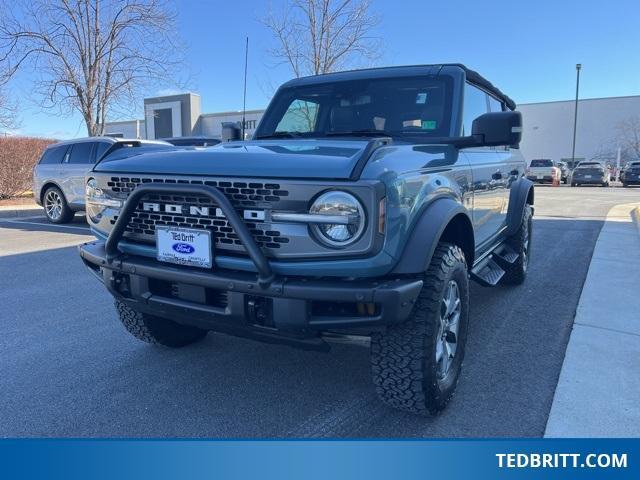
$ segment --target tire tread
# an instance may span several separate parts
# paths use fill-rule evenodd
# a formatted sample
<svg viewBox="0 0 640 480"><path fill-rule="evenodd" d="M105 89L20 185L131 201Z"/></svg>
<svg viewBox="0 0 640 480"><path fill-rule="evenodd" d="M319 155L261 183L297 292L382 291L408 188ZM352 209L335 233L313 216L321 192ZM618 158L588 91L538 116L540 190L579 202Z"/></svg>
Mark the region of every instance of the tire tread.
<svg viewBox="0 0 640 480"><path fill-rule="evenodd" d="M458 263L463 264L466 272L466 264L464 253L456 244L440 243L436 249L429 266L423 277L424 284L410 318L403 323L389 327L386 332L376 334L372 337L371 348L371 360L373 379L377 394L382 401L392 407L405 411L422 415L434 415L444 408L452 396L456 386L443 396L437 385L435 370L431 371L427 357L432 353L424 339L432 339L437 333L441 293L450 270ZM464 348L460 348L460 354L464 355ZM468 302L468 296L463 301Z"/></svg>

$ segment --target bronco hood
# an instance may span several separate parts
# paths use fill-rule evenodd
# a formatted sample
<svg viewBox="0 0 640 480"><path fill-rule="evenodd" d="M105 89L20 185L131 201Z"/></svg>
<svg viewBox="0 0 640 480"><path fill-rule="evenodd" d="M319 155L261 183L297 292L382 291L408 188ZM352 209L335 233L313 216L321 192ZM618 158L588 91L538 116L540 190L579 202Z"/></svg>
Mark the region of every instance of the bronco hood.
<svg viewBox="0 0 640 480"><path fill-rule="evenodd" d="M368 144L367 140L360 141L340 140L279 140L267 141L268 140L225 143L203 149L185 149L165 150L142 153L136 152L136 149L122 149L109 155L93 169L97 172L107 172L137 174L207 175L237 177L309 178L340 179L348 179Z"/></svg>

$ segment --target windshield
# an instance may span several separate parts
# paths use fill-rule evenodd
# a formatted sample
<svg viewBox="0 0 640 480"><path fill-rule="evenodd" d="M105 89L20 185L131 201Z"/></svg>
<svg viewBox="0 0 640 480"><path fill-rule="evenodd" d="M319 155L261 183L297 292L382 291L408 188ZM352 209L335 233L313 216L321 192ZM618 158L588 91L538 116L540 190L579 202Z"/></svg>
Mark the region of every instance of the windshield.
<svg viewBox="0 0 640 480"><path fill-rule="evenodd" d="M446 77L403 77L399 78L365 79L292 87L279 90L264 116L254 138L348 136L369 136L373 135L442 137L450 135L452 78Z"/></svg>
<svg viewBox="0 0 640 480"><path fill-rule="evenodd" d="M531 167L551 167L554 165L553 164L552 160L546 159L538 159L536 160L532 160L530 166Z"/></svg>

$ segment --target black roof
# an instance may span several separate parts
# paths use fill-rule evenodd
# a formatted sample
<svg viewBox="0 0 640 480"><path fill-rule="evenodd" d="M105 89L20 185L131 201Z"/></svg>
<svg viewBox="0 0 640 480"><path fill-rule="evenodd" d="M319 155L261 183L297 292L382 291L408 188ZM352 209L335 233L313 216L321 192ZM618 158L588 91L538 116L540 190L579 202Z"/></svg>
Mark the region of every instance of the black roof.
<svg viewBox="0 0 640 480"><path fill-rule="evenodd" d="M338 81L351 80L361 78L380 77L384 77L396 75L414 75L418 74L427 75L437 75L449 69L458 69L464 71L466 78L469 82L478 86L500 99L512 110L516 109L516 105L514 101L477 72L468 68L462 64L435 64L427 65L395 66L363 69L329 73L319 75L297 78L286 82L283 87L307 85L332 81Z"/></svg>
<svg viewBox="0 0 640 480"><path fill-rule="evenodd" d="M451 66L457 66L461 68L465 71L467 80L471 83L479 86L504 101L508 108L512 110L516 109L516 103L512 99L502 92L490 82L476 71L472 70L461 64L448 64Z"/></svg>

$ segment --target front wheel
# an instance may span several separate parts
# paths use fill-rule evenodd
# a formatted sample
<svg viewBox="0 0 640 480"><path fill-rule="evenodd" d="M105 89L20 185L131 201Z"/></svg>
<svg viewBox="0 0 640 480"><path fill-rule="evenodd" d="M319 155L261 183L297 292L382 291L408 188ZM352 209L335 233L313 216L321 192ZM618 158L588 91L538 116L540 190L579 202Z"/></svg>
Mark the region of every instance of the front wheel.
<svg viewBox="0 0 640 480"><path fill-rule="evenodd" d="M515 234L508 238L506 243L518 253L518 259L507 270L501 281L504 284L518 285L523 283L527 275L530 258L532 234L532 210L531 206L527 204L524 209L520 225L518 230Z"/></svg>
<svg viewBox="0 0 640 480"><path fill-rule="evenodd" d="M371 360L373 381L379 398L390 407L417 414L435 414L444 409L454 393L458 382L464 357L468 323L469 284L467 267L464 254L458 246L447 243L439 243L427 270L423 275L423 286L409 319L402 323L391 326L383 333L373 334L371 342Z"/></svg>
<svg viewBox="0 0 640 480"><path fill-rule="evenodd" d="M185 346L196 342L206 336L207 331L195 327L179 324L170 320L145 314L134 309L122 302L116 300L115 305L120 321L128 332L138 339L148 343L161 345L176 348Z"/></svg>

